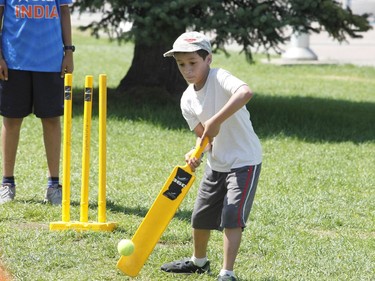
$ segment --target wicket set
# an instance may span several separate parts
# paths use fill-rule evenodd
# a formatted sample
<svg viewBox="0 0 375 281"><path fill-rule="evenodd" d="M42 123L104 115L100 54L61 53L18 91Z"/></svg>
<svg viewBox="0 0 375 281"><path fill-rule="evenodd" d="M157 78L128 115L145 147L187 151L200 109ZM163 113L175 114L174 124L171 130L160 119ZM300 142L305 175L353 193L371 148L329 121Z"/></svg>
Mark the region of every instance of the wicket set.
<svg viewBox="0 0 375 281"><path fill-rule="evenodd" d="M63 159L62 203L62 221L54 222L50 222L50 230L66 230L71 229L76 230L113 231L116 226L115 222L106 222L106 132L107 98L107 78L105 74L99 74L99 159L98 202L98 222L89 222L88 218L89 198L89 180L90 158L90 145L93 91L93 76L89 75L85 76L83 131L82 158L81 198L80 199L80 221L70 221L70 192L71 188L70 183L71 149L72 106L72 94L73 74L66 74L64 82L64 98Z"/></svg>

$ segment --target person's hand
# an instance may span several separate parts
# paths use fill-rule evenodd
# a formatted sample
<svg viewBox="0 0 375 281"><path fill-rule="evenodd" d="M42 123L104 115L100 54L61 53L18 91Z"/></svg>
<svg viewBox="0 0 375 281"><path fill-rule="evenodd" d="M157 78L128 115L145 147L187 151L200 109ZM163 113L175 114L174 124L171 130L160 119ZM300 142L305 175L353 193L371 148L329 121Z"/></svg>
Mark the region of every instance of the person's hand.
<svg viewBox="0 0 375 281"><path fill-rule="evenodd" d="M74 68L73 57L73 52L69 50L70 51L66 51L63 59L61 71L61 78L64 78L65 73L73 73Z"/></svg>
<svg viewBox="0 0 375 281"><path fill-rule="evenodd" d="M193 149L188 152L188 153L185 154L185 160L186 162L190 167L193 172L199 167L202 162L202 155L200 158L192 157L191 159L191 156L195 149Z"/></svg>
<svg viewBox="0 0 375 281"><path fill-rule="evenodd" d="M8 79L8 68L6 63L4 59L2 57L0 60L0 79L3 80L7 81Z"/></svg>
<svg viewBox="0 0 375 281"><path fill-rule="evenodd" d="M205 137L208 137L209 138L209 142L210 144L213 140L213 138L217 136L220 130L220 124L215 122L211 119L208 119L204 124L204 129L203 133L201 137L202 141Z"/></svg>

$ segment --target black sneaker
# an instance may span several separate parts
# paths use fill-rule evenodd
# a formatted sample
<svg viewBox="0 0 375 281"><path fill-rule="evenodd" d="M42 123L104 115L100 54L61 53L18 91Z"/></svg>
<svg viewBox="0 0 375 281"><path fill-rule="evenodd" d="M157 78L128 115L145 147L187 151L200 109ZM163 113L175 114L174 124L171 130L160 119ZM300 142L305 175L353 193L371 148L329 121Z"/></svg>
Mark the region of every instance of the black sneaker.
<svg viewBox="0 0 375 281"><path fill-rule="evenodd" d="M186 259L171 262L165 264L161 266L161 270L170 273L182 273L189 274L194 273L201 274L205 273L210 274L210 263L211 262L207 261L204 266L200 267L195 265L190 259L191 258L184 258Z"/></svg>

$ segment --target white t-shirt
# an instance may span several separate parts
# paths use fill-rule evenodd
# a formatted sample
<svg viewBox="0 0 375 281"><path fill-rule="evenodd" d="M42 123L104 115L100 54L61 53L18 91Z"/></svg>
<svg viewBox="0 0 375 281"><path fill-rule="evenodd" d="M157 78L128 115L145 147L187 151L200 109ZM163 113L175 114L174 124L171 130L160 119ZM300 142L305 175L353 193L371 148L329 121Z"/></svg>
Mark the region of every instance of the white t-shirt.
<svg viewBox="0 0 375 281"><path fill-rule="evenodd" d="M246 107L244 106L222 123L220 128L220 132L214 139L211 153L208 153L208 157L207 164L214 170L220 172L228 172L232 169L250 165L256 165L262 163L262 153L260 141L254 131L250 118L250 114ZM199 123L203 124L223 107L238 88L246 83L235 77L228 72L222 69L211 69L204 87L198 91L194 91L194 85L189 85L182 96L180 105L182 113L188 124L192 131Z"/></svg>

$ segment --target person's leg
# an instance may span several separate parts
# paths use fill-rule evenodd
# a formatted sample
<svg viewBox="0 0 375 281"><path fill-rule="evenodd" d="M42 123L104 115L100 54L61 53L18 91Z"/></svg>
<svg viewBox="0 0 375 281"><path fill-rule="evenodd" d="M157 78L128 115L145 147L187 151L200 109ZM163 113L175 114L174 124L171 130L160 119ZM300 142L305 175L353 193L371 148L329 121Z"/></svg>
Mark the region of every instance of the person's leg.
<svg viewBox="0 0 375 281"><path fill-rule="evenodd" d="M249 216L256 191L261 165L259 165L244 167L235 169L228 174L227 181L227 193L224 202L222 217L222 227L224 228L223 241L223 266L220 272L219 276L228 276L229 280L235 280L234 273L234 267L241 241L243 229L246 227L246 223Z"/></svg>
<svg viewBox="0 0 375 281"><path fill-rule="evenodd" d="M48 73L50 72L32 72L33 82L33 88L34 98L33 102L34 108L34 114L41 119L43 130L44 143L47 161L48 171L47 187L44 202L48 202L54 205L60 205L62 198L62 188L59 182L59 173L61 146L61 122L60 118L63 114L63 103L64 105L63 95L64 83L58 72Z"/></svg>
<svg viewBox="0 0 375 281"><path fill-rule="evenodd" d="M229 271L233 271L234 267L234 265L238 252L241 241L242 233L242 228L238 227L240 228L226 228L224 229L223 238L223 249L224 253L223 262L223 266L222 268Z"/></svg>
<svg viewBox="0 0 375 281"><path fill-rule="evenodd" d="M16 189L14 177L14 173L16 157L19 140L21 124L23 119L21 118L9 118L3 117L3 122L1 138L2 140L2 158L3 174L2 183L0 187L0 204L3 204L13 200L16 194Z"/></svg>
<svg viewBox="0 0 375 281"><path fill-rule="evenodd" d="M41 118L43 129L43 135L46 154L48 169L48 177L59 178L59 170L61 147L61 126L60 117L53 117L51 118Z"/></svg>
<svg viewBox="0 0 375 281"><path fill-rule="evenodd" d="M193 233L194 253L194 257L199 258L197 259L206 258L208 242L210 237L210 230L202 229L193 229Z"/></svg>
<svg viewBox="0 0 375 281"><path fill-rule="evenodd" d="M192 258L184 258L180 260L175 261L163 264L160 269L166 272L177 273L199 273L197 274L206 273L210 273L210 263L207 258L206 252L208 243L210 236L210 230L202 229L197 229L193 228L193 236L194 252Z"/></svg>
<svg viewBox="0 0 375 281"><path fill-rule="evenodd" d="M1 137L2 143L2 153L3 183L9 183L14 185L14 174L16 158L20 135L20 131L23 120L23 118L29 115L32 111L32 101L31 76L29 71L21 71L9 69L8 74L8 80L6 81L0 80L0 114L3 116Z"/></svg>
<svg viewBox="0 0 375 281"><path fill-rule="evenodd" d="M193 229L194 249L194 255L190 258L185 258L164 264L161 266L161 270L166 272L175 273L196 273L200 274L205 273L210 273L210 263L207 258L206 253L208 243L210 235L210 230Z"/></svg>
<svg viewBox="0 0 375 281"><path fill-rule="evenodd" d="M210 236L210 230L220 229L221 212L223 204L223 199L226 192L224 183L225 181L226 174L220 173L213 171L208 167L206 167L205 174L201 182L197 198L195 202L192 219L194 251L192 257L164 264L161 268L162 271L177 273L210 273L210 262L207 257L207 249Z"/></svg>
<svg viewBox="0 0 375 281"><path fill-rule="evenodd" d="M226 192L225 179L227 174L213 171L207 166L205 170L204 177L201 182L197 197L195 203L192 215L193 238L194 248L194 252L191 260L198 266L202 266L208 261L207 252L208 244L210 237L211 230L222 230L220 226L223 202Z"/></svg>
<svg viewBox="0 0 375 281"><path fill-rule="evenodd" d="M2 136L1 135L2 143L3 167L3 177L10 177L14 176L14 172L17 150L19 141L20 133L20 129L22 124L23 118L11 118L3 117Z"/></svg>
<svg viewBox="0 0 375 281"><path fill-rule="evenodd" d="M61 151L61 123L60 118L63 114L64 101L63 97L64 91L64 81L60 76L60 72L32 72L34 100L33 100L34 114L39 118L41 118L43 129L43 135L48 167L48 177L59 177L60 149Z"/></svg>
<svg viewBox="0 0 375 281"><path fill-rule="evenodd" d="M59 182L59 167L60 161L61 139L61 128L60 117L53 117L49 118L41 118L42 123L43 127L43 135L47 161L48 171L48 184L45 196L44 202L47 203L48 202L54 205L60 205L62 200L62 188Z"/></svg>

